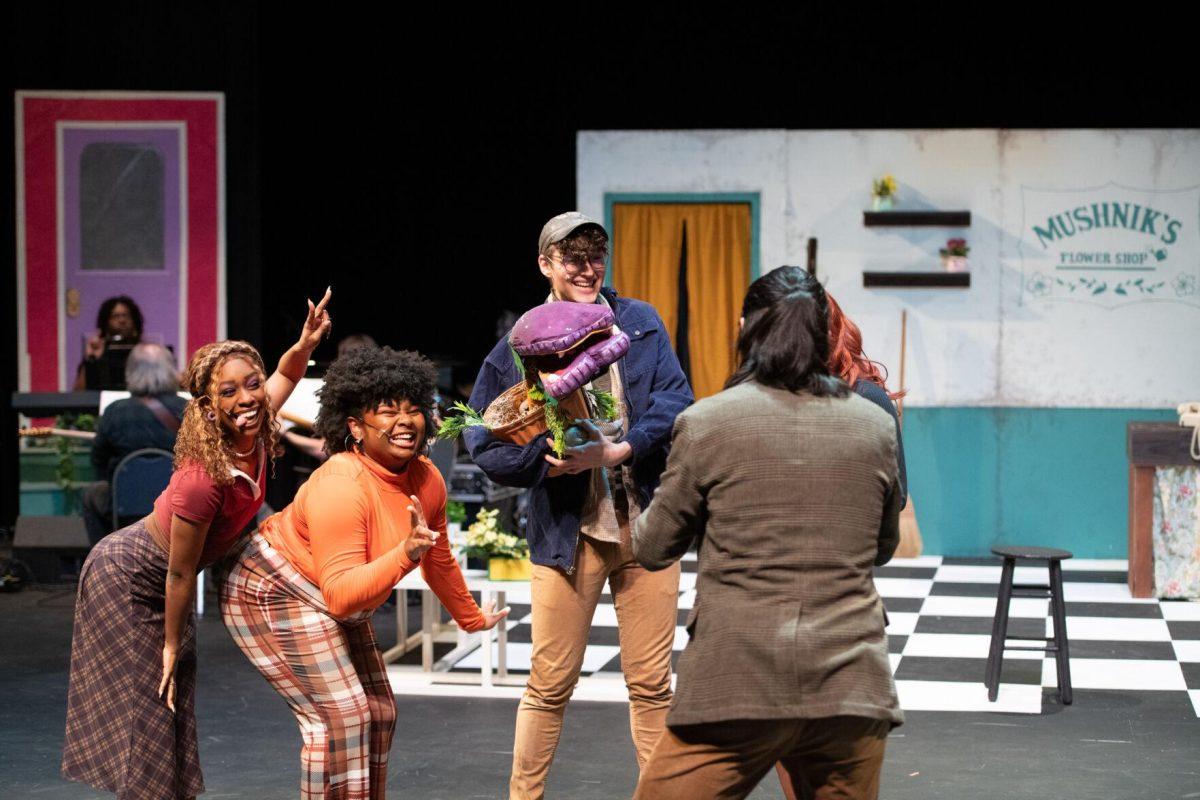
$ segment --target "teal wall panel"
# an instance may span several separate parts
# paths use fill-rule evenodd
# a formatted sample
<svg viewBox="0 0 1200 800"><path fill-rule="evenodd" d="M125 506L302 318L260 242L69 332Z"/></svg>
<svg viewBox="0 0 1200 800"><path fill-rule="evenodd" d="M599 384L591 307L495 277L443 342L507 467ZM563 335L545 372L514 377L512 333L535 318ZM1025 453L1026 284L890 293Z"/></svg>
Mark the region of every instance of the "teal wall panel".
<svg viewBox="0 0 1200 800"><path fill-rule="evenodd" d="M904 410L904 440L910 492L913 496L926 554L954 556L987 556L992 545L1000 542L1062 547L1082 558L1125 558L1127 554L1127 470L1124 432L1129 421L1175 421L1173 409L1075 409L962 407L932 408L910 407Z"/></svg>

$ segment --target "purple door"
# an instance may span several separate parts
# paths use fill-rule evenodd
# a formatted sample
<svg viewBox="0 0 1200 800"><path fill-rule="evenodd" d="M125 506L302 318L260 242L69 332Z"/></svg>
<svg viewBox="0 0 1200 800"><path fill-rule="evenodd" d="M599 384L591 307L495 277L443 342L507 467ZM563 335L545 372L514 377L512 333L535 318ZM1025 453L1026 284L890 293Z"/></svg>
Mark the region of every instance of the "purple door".
<svg viewBox="0 0 1200 800"><path fill-rule="evenodd" d="M169 345L176 351L177 361L183 360L186 302L180 288L186 285L186 244L182 222L186 215L181 164L183 125L179 123L60 123L60 244L63 296L60 303L60 373L65 388L72 384L88 338L96 331L96 315L105 298L126 294L138 304L144 319L143 339Z"/></svg>

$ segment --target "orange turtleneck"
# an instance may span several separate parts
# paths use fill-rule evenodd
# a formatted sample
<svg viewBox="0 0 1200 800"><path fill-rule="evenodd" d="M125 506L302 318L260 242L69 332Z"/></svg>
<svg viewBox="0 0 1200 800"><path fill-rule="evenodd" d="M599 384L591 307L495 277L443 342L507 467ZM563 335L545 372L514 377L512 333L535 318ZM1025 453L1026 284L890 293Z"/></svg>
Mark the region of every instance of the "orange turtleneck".
<svg viewBox="0 0 1200 800"><path fill-rule="evenodd" d="M422 576L462 628L473 632L484 624L482 612L469 593L447 541L445 512L447 493L442 476L425 456L412 459L403 473L395 474L357 453L339 453L315 470L288 507L266 520L259 530L271 545L302 574L319 587L331 614L341 617L376 608L386 600L396 583L416 566L398 545L411 534L410 495L416 495L424 508L429 529L442 533L420 560Z"/></svg>

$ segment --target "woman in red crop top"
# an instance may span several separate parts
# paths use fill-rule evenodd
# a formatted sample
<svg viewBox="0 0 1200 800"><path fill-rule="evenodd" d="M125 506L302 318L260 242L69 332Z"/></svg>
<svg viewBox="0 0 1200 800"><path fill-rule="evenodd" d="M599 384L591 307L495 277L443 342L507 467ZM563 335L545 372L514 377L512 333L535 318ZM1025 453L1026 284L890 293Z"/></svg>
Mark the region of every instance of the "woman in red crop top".
<svg viewBox="0 0 1200 800"><path fill-rule="evenodd" d="M275 415L304 374L311 352L332 327L326 307L329 289L319 304L310 306L299 340L281 357L276 371L268 379L260 354L246 342L228 341L202 346L192 358L184 381L193 398L188 402L175 447L175 472L149 517L104 538L92 549L81 572L76 606L62 775L131 800L192 797L205 791L199 763L193 706L196 668L193 603L197 572L217 560L229 549L262 504L267 460L273 455L279 434Z"/></svg>
<svg viewBox="0 0 1200 800"><path fill-rule="evenodd" d="M301 798L383 799L396 707L370 617L406 573L419 566L426 581L465 631L489 630L509 612L480 609L471 597L445 537L446 487L440 473L422 453L430 429L436 373L431 363L417 354L382 348L361 349L339 357L326 373L316 427L331 457L313 473L287 508L267 519L239 550L221 587L221 608L226 627L248 658L289 705L302 731Z"/></svg>

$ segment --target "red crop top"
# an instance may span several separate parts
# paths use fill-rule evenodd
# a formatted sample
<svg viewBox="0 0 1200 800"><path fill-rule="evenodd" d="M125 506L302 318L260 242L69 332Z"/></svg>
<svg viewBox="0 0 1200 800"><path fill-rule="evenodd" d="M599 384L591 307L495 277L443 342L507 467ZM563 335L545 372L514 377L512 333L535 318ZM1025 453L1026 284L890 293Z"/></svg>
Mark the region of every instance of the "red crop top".
<svg viewBox="0 0 1200 800"><path fill-rule="evenodd" d="M232 484L217 485L199 463L187 463L175 470L168 486L155 502L154 512L159 528L169 540L171 519L174 514L190 522L210 524L198 567L205 568L223 556L238 538L241 532L254 517L264 500L267 455L260 450L257 482L241 470L233 470L234 480Z"/></svg>

